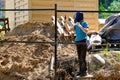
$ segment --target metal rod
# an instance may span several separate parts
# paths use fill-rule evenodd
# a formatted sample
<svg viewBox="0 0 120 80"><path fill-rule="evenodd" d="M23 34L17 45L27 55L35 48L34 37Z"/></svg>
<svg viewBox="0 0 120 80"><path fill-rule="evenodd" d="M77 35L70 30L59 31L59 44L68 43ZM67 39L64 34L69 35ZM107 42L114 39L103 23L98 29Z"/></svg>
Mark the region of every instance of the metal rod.
<svg viewBox="0 0 120 80"><path fill-rule="evenodd" d="M57 67L57 4L55 4L55 52L54 56L55 60L54 58L55 62L55 75L54 80L56 80L57 76L56 77Z"/></svg>
<svg viewBox="0 0 120 80"><path fill-rule="evenodd" d="M53 8L30 8L32 9L28 8L30 9L0 9L0 11L43 11L56 10ZM90 13L88 12L96 13L100 12L101 13L119 13L120 11L99 11L95 10L97 11L93 10L57 10L57 12L86 12Z"/></svg>
<svg viewBox="0 0 120 80"><path fill-rule="evenodd" d="M36 44L55 44L55 42L49 42L37 41L16 41L4 40L0 40L0 42L13 43L13 42L16 43L23 43Z"/></svg>
<svg viewBox="0 0 120 80"><path fill-rule="evenodd" d="M95 13L99 13L97 12L104 13L119 13L120 11L98 11L86 10L57 10L57 12L86 12L91 13L89 12Z"/></svg>
<svg viewBox="0 0 120 80"><path fill-rule="evenodd" d="M30 9L31 8L27 9L0 9L0 11L45 11L54 10L54 8L34 8Z"/></svg>

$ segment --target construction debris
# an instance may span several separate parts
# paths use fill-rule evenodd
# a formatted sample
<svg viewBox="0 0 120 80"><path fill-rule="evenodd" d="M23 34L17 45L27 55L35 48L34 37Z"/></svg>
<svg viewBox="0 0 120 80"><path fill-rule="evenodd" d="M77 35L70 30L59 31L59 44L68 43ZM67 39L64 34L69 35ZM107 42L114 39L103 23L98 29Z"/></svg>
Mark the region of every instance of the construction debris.
<svg viewBox="0 0 120 80"><path fill-rule="evenodd" d="M0 45L0 80L49 80L54 78L54 64L53 66L54 61L53 57L54 53L54 44L50 43L47 44L43 43L37 44L39 43L25 43L5 42L1 42ZM51 23L25 23L27 24L23 24L16 27L10 32L9 32L4 36L7 37L5 36L9 37L4 40L8 41L27 41L32 42L36 41L45 42L54 42L54 25ZM90 62L90 60L93 55L88 53L87 58L90 54L90 58L86 61L88 61L90 65L89 64L90 69L89 73L94 75L92 76L97 80L119 80L120 78L120 73L119 75L120 69L120 60L119 55L120 57L120 52L109 51L108 55L104 55L104 51L102 52L98 52L93 54L100 54L101 57L104 58L105 62L104 66L100 67L95 63L93 63L92 59ZM57 49L57 56L58 60L57 71L57 76L58 80L62 79L63 80L71 80L73 76L73 74L77 72L78 70L78 63L75 44L60 44L60 48ZM10 37L10 36L14 36L15 37ZM64 42L64 39L60 39L63 40Z"/></svg>
<svg viewBox="0 0 120 80"><path fill-rule="evenodd" d="M57 26L58 28L57 29L60 37L61 37L66 41L70 40L71 41L74 39L75 35L74 31L69 32L66 28L66 26L69 28L73 27L74 24L73 19L73 18L69 16L67 19L67 17L59 16L61 17L57 19ZM55 23L55 18L56 17L52 16L52 21L54 25Z"/></svg>

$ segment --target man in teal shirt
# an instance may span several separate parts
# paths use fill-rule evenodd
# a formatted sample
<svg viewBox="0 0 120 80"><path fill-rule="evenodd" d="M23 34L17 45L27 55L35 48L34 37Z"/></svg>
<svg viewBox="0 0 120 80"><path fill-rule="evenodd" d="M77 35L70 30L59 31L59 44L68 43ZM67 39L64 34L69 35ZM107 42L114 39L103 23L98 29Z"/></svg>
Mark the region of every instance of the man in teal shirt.
<svg viewBox="0 0 120 80"><path fill-rule="evenodd" d="M78 23L74 25L74 27L76 35L75 41L80 41L84 39L87 39L87 35L85 31L84 33L82 29L81 30L82 27L87 29L88 27L88 26L87 22L83 22L79 23L77 22ZM79 26L80 23L81 28Z"/></svg>
<svg viewBox="0 0 120 80"><path fill-rule="evenodd" d="M67 29L69 28L66 28L68 32L69 31L73 31L74 30L76 34L75 40L76 44L78 58L79 64L79 71L76 75L76 77L80 77L85 76L87 75L86 71L87 71L86 56L87 50L87 46L86 42L87 38L88 26L88 24L85 20L84 22L84 18L83 13L79 12L76 12L74 20L75 23L73 28Z"/></svg>

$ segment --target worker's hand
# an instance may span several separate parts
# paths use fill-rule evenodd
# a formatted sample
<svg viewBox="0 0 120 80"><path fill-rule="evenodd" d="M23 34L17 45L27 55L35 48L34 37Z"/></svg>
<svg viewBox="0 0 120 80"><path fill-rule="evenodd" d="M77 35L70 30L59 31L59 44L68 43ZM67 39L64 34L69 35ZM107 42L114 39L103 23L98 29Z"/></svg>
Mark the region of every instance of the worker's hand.
<svg viewBox="0 0 120 80"><path fill-rule="evenodd" d="M74 23L79 26L81 24L78 22Z"/></svg>
<svg viewBox="0 0 120 80"><path fill-rule="evenodd" d="M80 27L82 27L80 23L78 22L76 22L76 26L77 25Z"/></svg>

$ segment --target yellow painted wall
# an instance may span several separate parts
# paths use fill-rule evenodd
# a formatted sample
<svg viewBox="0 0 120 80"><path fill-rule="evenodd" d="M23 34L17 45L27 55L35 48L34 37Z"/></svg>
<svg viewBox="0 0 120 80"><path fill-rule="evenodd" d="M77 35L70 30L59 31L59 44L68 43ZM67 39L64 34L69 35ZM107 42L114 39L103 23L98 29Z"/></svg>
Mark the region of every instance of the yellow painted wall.
<svg viewBox="0 0 120 80"><path fill-rule="evenodd" d="M30 3L31 8L40 8L38 7L43 8L50 8L48 7L53 8L55 3L56 5L57 3L57 9L60 10L93 10L91 11L96 10L98 10L98 0L31 0L31 5ZM36 20L42 21L45 22L49 22L51 20L51 16L54 15L54 12L50 11L43 12L41 11L35 11L37 12L32 12L31 15L31 20L35 21ZM88 21L89 25L89 29L90 33L92 31L98 31L98 13L84 13L85 20ZM74 16L74 12L72 13L71 11L70 13L66 12L61 12L63 13L58 13L59 16L69 16L73 17Z"/></svg>

